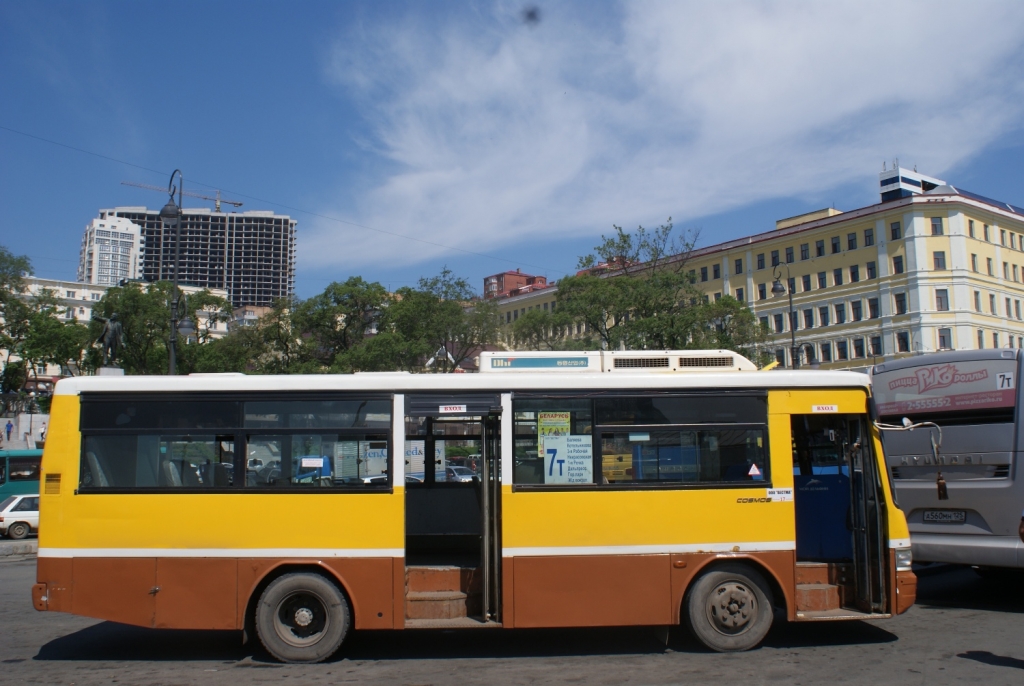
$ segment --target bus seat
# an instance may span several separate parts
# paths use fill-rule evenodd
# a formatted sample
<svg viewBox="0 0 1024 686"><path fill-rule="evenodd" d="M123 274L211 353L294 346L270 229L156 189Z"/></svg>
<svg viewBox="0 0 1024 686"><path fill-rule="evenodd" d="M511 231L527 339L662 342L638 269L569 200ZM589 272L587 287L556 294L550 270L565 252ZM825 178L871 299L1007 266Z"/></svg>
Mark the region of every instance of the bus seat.
<svg viewBox="0 0 1024 686"><path fill-rule="evenodd" d="M206 466L206 471L204 474L204 481L207 485L218 488L231 486L230 479L226 464L222 463L211 463Z"/></svg>
<svg viewBox="0 0 1024 686"><path fill-rule="evenodd" d="M164 486L178 487L182 486L182 482L178 468L174 463L169 460L163 460L161 463L161 473Z"/></svg>
<svg viewBox="0 0 1024 686"><path fill-rule="evenodd" d="M97 458L94 452L88 451L86 454L86 460L95 485L99 487L109 487L110 483Z"/></svg>
<svg viewBox="0 0 1024 686"><path fill-rule="evenodd" d="M190 463L183 461L181 463L180 470L182 485L186 487L200 487L201 485L197 469Z"/></svg>

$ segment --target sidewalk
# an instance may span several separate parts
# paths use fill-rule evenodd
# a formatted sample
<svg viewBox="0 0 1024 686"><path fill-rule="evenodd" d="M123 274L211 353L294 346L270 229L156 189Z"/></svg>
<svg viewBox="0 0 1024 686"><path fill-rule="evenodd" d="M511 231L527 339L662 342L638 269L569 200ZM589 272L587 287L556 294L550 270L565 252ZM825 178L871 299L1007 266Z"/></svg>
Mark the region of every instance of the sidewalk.
<svg viewBox="0 0 1024 686"><path fill-rule="evenodd" d="M38 540L34 537L16 541L5 538L0 538L0 561L11 556L36 555L38 548Z"/></svg>

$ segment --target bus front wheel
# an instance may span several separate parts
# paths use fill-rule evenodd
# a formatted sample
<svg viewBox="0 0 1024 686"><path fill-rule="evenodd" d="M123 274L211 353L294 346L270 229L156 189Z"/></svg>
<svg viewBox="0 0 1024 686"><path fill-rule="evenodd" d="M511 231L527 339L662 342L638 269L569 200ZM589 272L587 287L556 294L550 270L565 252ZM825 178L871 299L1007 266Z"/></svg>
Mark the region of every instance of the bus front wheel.
<svg viewBox="0 0 1024 686"><path fill-rule="evenodd" d="M769 588L762 575L747 565L729 563L715 567L701 575L694 583L687 595L685 617L691 631L697 639L710 649L719 652L729 652L749 650L760 644L770 629L773 619L773 612Z"/></svg>
<svg viewBox="0 0 1024 686"><path fill-rule="evenodd" d="M262 644L272 656L284 662L299 663L314 663L323 661L335 653L348 633L351 622L350 606L343 593L332 583L322 576L308 573L292 573L283 575L269 584L261 596L256 611L256 630Z"/></svg>

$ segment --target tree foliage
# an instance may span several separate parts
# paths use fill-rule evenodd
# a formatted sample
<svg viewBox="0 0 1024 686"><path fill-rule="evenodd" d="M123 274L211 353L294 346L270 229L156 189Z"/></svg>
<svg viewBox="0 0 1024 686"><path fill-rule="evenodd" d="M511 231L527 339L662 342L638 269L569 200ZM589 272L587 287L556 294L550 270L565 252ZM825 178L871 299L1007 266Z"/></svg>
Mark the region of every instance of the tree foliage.
<svg viewBox="0 0 1024 686"><path fill-rule="evenodd" d="M676 233L670 218L666 223L652 230L641 227L631 233L617 226L612 237L604 236L592 254L582 257L579 262L580 273L559 280L556 306L553 311L529 311L517 319L509 332L516 348L562 350L586 348L619 349L732 349L761 361L767 333L745 305L728 296L711 302L696 283L696 275L686 267L699 235L696 231Z"/></svg>

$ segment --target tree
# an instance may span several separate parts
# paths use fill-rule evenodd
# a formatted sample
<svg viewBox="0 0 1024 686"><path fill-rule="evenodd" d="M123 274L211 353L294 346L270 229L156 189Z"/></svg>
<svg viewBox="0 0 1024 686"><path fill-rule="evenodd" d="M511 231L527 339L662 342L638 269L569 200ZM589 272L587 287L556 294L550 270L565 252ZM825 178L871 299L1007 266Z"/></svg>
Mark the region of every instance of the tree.
<svg viewBox="0 0 1024 686"><path fill-rule="evenodd" d="M342 283L332 282L323 292L296 305L292 319L293 325L302 335L302 356L310 371L325 371L340 361L343 367L345 353L363 344L367 335L374 327L388 297L386 289L379 283L369 283L355 275Z"/></svg>

